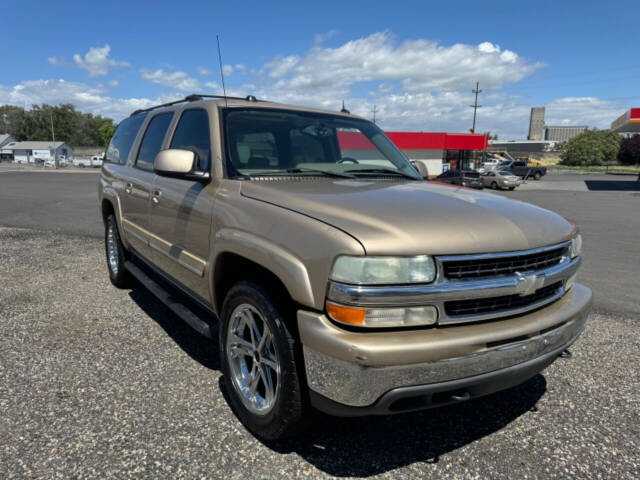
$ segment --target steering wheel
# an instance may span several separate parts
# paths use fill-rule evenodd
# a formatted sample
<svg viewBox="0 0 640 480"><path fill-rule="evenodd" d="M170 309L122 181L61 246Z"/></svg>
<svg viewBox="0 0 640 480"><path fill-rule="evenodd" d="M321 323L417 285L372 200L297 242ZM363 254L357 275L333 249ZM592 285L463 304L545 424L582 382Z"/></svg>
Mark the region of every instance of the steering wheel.
<svg viewBox="0 0 640 480"><path fill-rule="evenodd" d="M351 157L343 157L336 163L344 163L348 162L356 164L359 164L359 161Z"/></svg>

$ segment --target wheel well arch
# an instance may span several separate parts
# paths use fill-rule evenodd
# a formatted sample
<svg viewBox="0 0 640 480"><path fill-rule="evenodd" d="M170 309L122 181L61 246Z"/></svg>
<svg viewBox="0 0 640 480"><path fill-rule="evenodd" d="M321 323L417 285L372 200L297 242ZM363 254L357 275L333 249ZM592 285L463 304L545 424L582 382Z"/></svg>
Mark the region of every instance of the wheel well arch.
<svg viewBox="0 0 640 480"><path fill-rule="evenodd" d="M103 199L101 205L101 210L103 222L106 222L106 220L109 214L114 214L115 216L115 209L111 201L106 199Z"/></svg>
<svg viewBox="0 0 640 480"><path fill-rule="evenodd" d="M219 316L222 312L222 306L226 295L236 282L244 280L256 282L271 294L281 307L285 311L295 310L296 305L283 281L275 274L263 266L241 255L231 252L222 252L217 256L213 271L213 297L215 309Z"/></svg>

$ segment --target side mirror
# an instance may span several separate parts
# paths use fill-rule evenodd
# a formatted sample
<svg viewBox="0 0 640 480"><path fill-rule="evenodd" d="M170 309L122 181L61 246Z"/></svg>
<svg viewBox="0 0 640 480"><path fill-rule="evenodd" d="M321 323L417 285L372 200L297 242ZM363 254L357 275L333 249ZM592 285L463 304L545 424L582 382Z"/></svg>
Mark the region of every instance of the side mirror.
<svg viewBox="0 0 640 480"><path fill-rule="evenodd" d="M210 177L209 172L197 171L194 170L197 158L195 153L189 150L175 149L167 149L159 152L154 161L154 171L159 175L198 181L208 181Z"/></svg>
<svg viewBox="0 0 640 480"><path fill-rule="evenodd" d="M422 178L427 179L429 178L429 174L427 166L422 162L418 160L419 161L411 161L412 166L416 169Z"/></svg>

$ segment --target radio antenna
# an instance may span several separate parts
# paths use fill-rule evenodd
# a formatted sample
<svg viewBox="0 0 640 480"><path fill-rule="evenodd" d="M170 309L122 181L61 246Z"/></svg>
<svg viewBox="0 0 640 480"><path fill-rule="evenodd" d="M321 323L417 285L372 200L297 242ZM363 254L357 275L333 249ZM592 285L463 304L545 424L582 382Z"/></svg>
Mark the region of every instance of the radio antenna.
<svg viewBox="0 0 640 480"><path fill-rule="evenodd" d="M225 107L228 107L227 100L225 84L224 78L223 67L221 56L220 44L218 35L216 35L218 54L219 60L219 64L221 77L223 90L223 94L225 101Z"/></svg>

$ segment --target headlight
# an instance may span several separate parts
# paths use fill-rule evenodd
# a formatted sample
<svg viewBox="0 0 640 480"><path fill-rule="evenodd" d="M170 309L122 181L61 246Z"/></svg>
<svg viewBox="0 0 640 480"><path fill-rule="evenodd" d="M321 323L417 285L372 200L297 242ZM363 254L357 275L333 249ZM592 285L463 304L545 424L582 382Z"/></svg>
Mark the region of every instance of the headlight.
<svg viewBox="0 0 640 480"><path fill-rule="evenodd" d="M436 270L433 258L427 255L410 257L364 256L342 256L337 258L333 267L330 278L336 281L353 284L367 284L371 285L396 284L429 283L435 279Z"/></svg>
<svg viewBox="0 0 640 480"><path fill-rule="evenodd" d="M571 240L570 246L569 251L570 249L570 258L572 259L580 255L581 254L582 246L582 238L580 234L579 234Z"/></svg>

